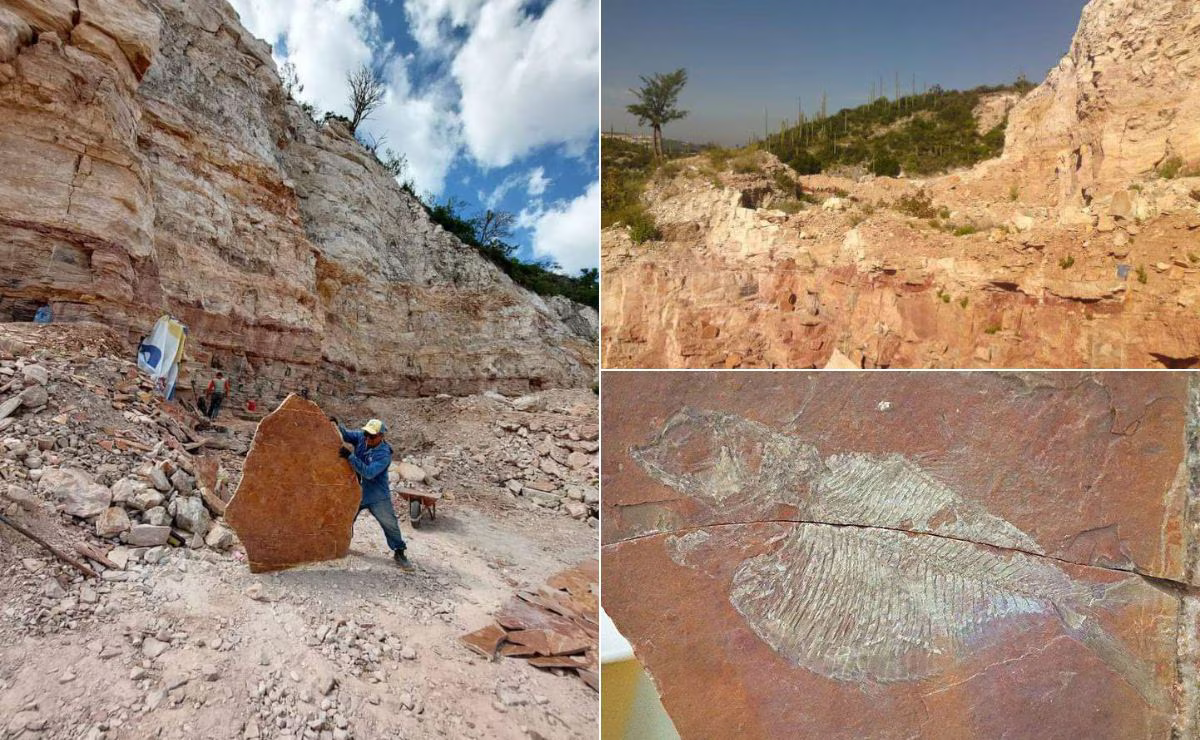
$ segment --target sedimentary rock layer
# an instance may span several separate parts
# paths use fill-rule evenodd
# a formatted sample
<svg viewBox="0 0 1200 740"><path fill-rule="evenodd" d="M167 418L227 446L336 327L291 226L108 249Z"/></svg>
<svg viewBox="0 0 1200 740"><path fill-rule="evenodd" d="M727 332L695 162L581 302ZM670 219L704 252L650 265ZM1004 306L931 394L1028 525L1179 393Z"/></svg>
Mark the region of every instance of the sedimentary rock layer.
<svg viewBox="0 0 1200 740"><path fill-rule="evenodd" d="M604 285L603 360L606 367L810 368L846 357L856 367L925 367L1192 368L1200 366L1200 247L1200 130L1193 124L1200 115L1200 5L1190 0L1093 0L1087 6L1069 53L1041 85L1011 109L1003 158L930 179L806 177L798 181L819 206L797 203L787 172L772 157L762 156L760 175L717 172L707 156L681 160L652 180L644 197L664 240L635 246L622 226L605 230L602 239Z"/></svg>
<svg viewBox="0 0 1200 740"><path fill-rule="evenodd" d="M4 315L23 319L48 301L60 319L97 318L139 336L158 314L168 310L189 324L194 349L220 356L243 372L301 385L384 393L472 392L490 387L512 390L591 383L595 340L578 330L580 306L565 312L515 285L495 267L430 221L422 208L339 125L319 126L284 95L268 45L248 34L224 0L124 0L59 3L6 0L0 7L0 274Z"/></svg>
<svg viewBox="0 0 1200 740"><path fill-rule="evenodd" d="M603 604L658 684L666 706L684 737L984 737L1007 736L1168 737L1196 726L1195 686L1185 665L1194 658L1196 555L1189 445L1194 443L1193 391L1182 374L936 374L864 375L772 373L754 375L626 373L604 378Z"/></svg>
<svg viewBox="0 0 1200 740"><path fill-rule="evenodd" d="M293 395L260 422L245 463L242 479L226 510L226 518L245 547L251 572L276 570L299 564L343 557L347 554L362 493L349 463L338 455L341 437L316 404Z"/></svg>

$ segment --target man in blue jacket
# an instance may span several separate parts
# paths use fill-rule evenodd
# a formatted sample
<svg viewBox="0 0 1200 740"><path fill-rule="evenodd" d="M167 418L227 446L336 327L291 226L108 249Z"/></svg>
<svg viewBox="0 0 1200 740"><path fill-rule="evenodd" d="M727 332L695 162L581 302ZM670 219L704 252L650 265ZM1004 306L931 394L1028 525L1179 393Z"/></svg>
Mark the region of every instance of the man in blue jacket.
<svg viewBox="0 0 1200 740"><path fill-rule="evenodd" d="M386 428L381 420L371 419L359 430L344 429L337 418L330 418L336 424L343 440L352 444L354 449L341 448L341 456L346 458L357 475L362 489L362 497L358 512L368 509L383 529L388 546L392 550L395 563L408 572L412 567L405 554L406 547L390 496L387 473L392 459L392 449L384 439Z"/></svg>

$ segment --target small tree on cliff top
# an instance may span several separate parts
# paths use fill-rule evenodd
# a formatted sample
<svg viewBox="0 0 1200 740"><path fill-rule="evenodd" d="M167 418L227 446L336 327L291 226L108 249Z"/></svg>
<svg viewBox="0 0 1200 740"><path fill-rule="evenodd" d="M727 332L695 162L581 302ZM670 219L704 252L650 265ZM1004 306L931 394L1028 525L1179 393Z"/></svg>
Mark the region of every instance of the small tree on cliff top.
<svg viewBox="0 0 1200 740"><path fill-rule="evenodd" d="M368 65L364 64L346 76L350 91L350 101L352 113L349 126L351 135L355 133L359 125L382 105L386 91L386 86L379 73Z"/></svg>
<svg viewBox="0 0 1200 740"><path fill-rule="evenodd" d="M648 124L652 127L654 154L656 158L663 157L662 128L666 123L684 118L688 112L676 109L677 98L687 80L686 70L682 68L668 74L655 74L649 78L641 77L642 88L630 90L640 102L627 106L627 111L638 117L640 126Z"/></svg>

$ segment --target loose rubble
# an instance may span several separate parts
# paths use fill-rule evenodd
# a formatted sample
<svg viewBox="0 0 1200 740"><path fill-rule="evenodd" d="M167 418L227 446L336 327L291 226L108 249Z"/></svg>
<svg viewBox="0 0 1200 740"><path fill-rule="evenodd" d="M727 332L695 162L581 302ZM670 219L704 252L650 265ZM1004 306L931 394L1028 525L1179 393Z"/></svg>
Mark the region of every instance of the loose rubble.
<svg viewBox="0 0 1200 740"><path fill-rule="evenodd" d="M395 450L423 473L395 486L444 493L437 519L412 533L397 505L417 570L409 575L393 567L375 521L359 517L348 557L273 574L251 574L241 545L222 517L256 425L233 417L211 426L186 408L156 399L135 372L125 341L100 325L0 324L0 405L13 406L0 423L0 510L68 554L84 551L100 578L88 578L0 524L0 738L238 737L243 738L353 738L438 735L469 738L592 737L599 712L591 688L511 660L491 664L463 649L456 637L491 618L521 583L535 583L595 553L595 524L573 519L563 506L546 508L505 484L545 481L546 493L571 502L569 490L596 490L595 455L584 468L542 469L537 445L548 441L559 457L596 438L596 398L589 392L543 392L521 402L539 410L520 410L504 396L378 400L335 410L343 418L389 418ZM46 399L34 406L7 403L13 398L40 400L30 384L45 389ZM526 699L507 705L499 697Z"/></svg>

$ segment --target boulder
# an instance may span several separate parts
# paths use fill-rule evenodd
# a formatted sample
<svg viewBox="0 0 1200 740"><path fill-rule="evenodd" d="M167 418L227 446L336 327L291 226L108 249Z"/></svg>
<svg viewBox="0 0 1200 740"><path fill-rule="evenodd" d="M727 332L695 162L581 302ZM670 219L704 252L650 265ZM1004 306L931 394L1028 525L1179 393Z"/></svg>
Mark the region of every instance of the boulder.
<svg viewBox="0 0 1200 740"><path fill-rule="evenodd" d="M395 468L401 479L408 482L420 483L426 481L426 472L418 466L407 462L400 462L396 464Z"/></svg>
<svg viewBox="0 0 1200 740"><path fill-rule="evenodd" d="M111 505L112 495L110 489L97 483L85 471L69 468L45 470L38 484L40 489L54 499L66 513L76 517L86 519L99 516Z"/></svg>
<svg viewBox="0 0 1200 740"><path fill-rule="evenodd" d="M156 526L169 526L173 518L166 508L160 505L146 510L142 516L144 523Z"/></svg>
<svg viewBox="0 0 1200 740"><path fill-rule="evenodd" d="M167 526L158 526L146 524L138 524L132 526L127 535L126 542L129 546L144 547L149 547L167 544L171 534L171 528Z"/></svg>
<svg viewBox="0 0 1200 740"><path fill-rule="evenodd" d="M44 386L48 383L49 377L49 372L44 366L33 364L35 365L26 365L22 370L22 375L26 384L35 384Z"/></svg>
<svg viewBox="0 0 1200 740"><path fill-rule="evenodd" d="M215 522L209 530L204 543L209 547L215 550L226 550L234 544L235 540L234 532L222 524Z"/></svg>
<svg viewBox="0 0 1200 740"><path fill-rule="evenodd" d="M46 405L49 399L47 391L44 386L35 384L28 386L22 390L18 397L20 398L23 406L33 409Z"/></svg>
<svg viewBox="0 0 1200 740"><path fill-rule="evenodd" d="M150 488L142 487L133 489L133 493L128 502L131 507L140 511L146 511L162 505L165 499L162 493Z"/></svg>
<svg viewBox="0 0 1200 740"><path fill-rule="evenodd" d="M171 484L174 489L185 494L189 494L193 492L194 488L194 479L181 469L175 471L169 478Z"/></svg>
<svg viewBox="0 0 1200 740"><path fill-rule="evenodd" d="M164 469L160 466L152 466L146 473L148 478L156 490L165 493L170 492L172 487L169 479Z"/></svg>
<svg viewBox="0 0 1200 740"><path fill-rule="evenodd" d="M97 537L106 538L115 537L131 529L131 522L123 507L113 506L105 510L97 519L95 523L95 529Z"/></svg>
<svg viewBox="0 0 1200 740"><path fill-rule="evenodd" d="M574 519L583 520L589 515L589 507L581 502L573 501L568 501L563 504L564 511Z"/></svg>
<svg viewBox="0 0 1200 740"><path fill-rule="evenodd" d="M173 518L176 525L185 531L203 536L207 533L211 524L211 517L200 496L182 496L176 500L177 507Z"/></svg>

